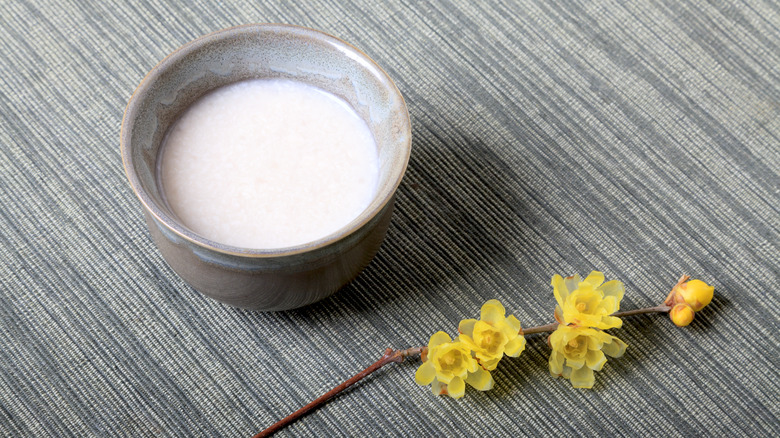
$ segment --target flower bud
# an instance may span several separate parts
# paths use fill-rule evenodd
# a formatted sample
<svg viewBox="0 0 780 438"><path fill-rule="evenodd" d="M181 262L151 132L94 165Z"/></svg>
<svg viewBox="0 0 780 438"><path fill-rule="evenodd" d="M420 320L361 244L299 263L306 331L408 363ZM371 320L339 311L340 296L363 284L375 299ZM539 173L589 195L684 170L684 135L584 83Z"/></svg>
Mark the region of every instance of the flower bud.
<svg viewBox="0 0 780 438"><path fill-rule="evenodd" d="M674 306L669 313L671 319L677 326L682 327L686 326L690 324L694 318L695 313L692 307L685 303L681 303Z"/></svg>
<svg viewBox="0 0 780 438"><path fill-rule="evenodd" d="M678 296L686 303L691 306L693 311L699 311L710 303L714 294L714 287L707 284L700 280L691 280L678 286Z"/></svg>

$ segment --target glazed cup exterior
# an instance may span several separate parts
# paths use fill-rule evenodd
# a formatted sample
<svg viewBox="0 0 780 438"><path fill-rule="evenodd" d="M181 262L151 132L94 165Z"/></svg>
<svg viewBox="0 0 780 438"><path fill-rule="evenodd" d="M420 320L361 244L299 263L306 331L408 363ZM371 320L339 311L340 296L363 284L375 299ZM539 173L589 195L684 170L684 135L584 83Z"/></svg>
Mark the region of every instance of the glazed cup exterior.
<svg viewBox="0 0 780 438"><path fill-rule="evenodd" d="M123 163L131 186L141 202L149 231L164 259L179 276L203 294L232 306L267 311L293 309L316 302L332 294L357 276L376 254L389 226L396 191L406 169L411 149L411 128L407 109L401 94L386 73L367 56L347 43L321 32L297 26L278 24L252 24L218 31L185 44L154 67L137 88L125 110L120 138ZM338 231L313 242L288 248L256 249L233 247L209 240L188 229L168 206L159 179L160 150L168 129L189 106L206 93L222 86L248 79L289 79L318 87L345 100L368 125L376 141L379 158L379 182L375 196L365 211Z"/></svg>

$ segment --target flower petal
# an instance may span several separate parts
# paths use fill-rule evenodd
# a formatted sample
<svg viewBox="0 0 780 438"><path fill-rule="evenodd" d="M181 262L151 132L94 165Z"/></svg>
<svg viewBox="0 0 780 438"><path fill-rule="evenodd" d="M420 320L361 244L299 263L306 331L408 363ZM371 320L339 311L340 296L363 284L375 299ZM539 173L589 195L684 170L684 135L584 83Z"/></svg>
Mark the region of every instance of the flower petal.
<svg viewBox="0 0 780 438"><path fill-rule="evenodd" d="M524 336L517 336L517 337L508 342L505 347L505 354L510 357L518 357L524 350L526 345L526 341Z"/></svg>
<svg viewBox="0 0 780 438"><path fill-rule="evenodd" d="M489 372L479 367L476 372L469 374L466 379L466 383L478 390L485 391L493 388L494 384L494 380Z"/></svg>
<svg viewBox="0 0 780 438"><path fill-rule="evenodd" d="M595 381L594 374L593 370L587 367L583 367L581 368L572 370L570 378L573 387L578 388L592 388Z"/></svg>
<svg viewBox="0 0 780 438"><path fill-rule="evenodd" d="M442 383L437 380L434 380L431 385L431 389L434 395L439 396L443 395L447 395L447 385Z"/></svg>
<svg viewBox="0 0 780 438"><path fill-rule="evenodd" d="M450 397L457 399L462 397L465 393L465 384L464 380L459 377L456 377L451 380L447 386L447 390Z"/></svg>
<svg viewBox="0 0 780 438"><path fill-rule="evenodd" d="M476 319L466 319L460 321L458 329L459 332L470 337L473 337L473 332L474 326L477 321Z"/></svg>
<svg viewBox="0 0 780 438"><path fill-rule="evenodd" d="M479 360L479 365L489 371L496 369L497 365L501 358L499 357L492 357L482 356L478 354Z"/></svg>
<svg viewBox="0 0 780 438"><path fill-rule="evenodd" d="M480 366L476 359L470 356L471 353L467 353L469 354L467 361L466 368L467 372L475 372Z"/></svg>
<svg viewBox="0 0 780 438"><path fill-rule="evenodd" d="M557 329L548 337L548 342L553 350L559 350L563 348L560 344L565 341L564 337L565 325L558 325Z"/></svg>
<svg viewBox="0 0 780 438"><path fill-rule="evenodd" d="M627 344L621 340L616 337L612 337L612 342L603 344L602 350L605 354L615 358L621 357L624 353L627 346Z"/></svg>
<svg viewBox="0 0 780 438"><path fill-rule="evenodd" d="M587 367L596 371L600 371L603 367L607 360L605 354L600 350L589 350L586 356L586 363Z"/></svg>
<svg viewBox="0 0 780 438"><path fill-rule="evenodd" d="M575 274L575 275L568 277L564 279L564 282L569 294L577 290L578 286L581 281L579 274Z"/></svg>
<svg viewBox="0 0 780 438"><path fill-rule="evenodd" d="M584 367L585 363L585 359L584 358L578 359L566 358L566 365L572 368L573 369L578 369Z"/></svg>
<svg viewBox="0 0 780 438"><path fill-rule="evenodd" d="M415 380L418 385L426 385L431 384L434 380L436 376L436 371L434 365L429 361L423 363L417 370L415 374Z"/></svg>
<svg viewBox="0 0 780 438"><path fill-rule="evenodd" d="M615 297L605 297L598 305L597 313L605 316L614 313L619 309L619 305Z"/></svg>
<svg viewBox="0 0 780 438"><path fill-rule="evenodd" d="M559 353L560 352L554 350L551 354L549 360L549 369L551 374L555 376L560 376L563 371L564 358L563 354Z"/></svg>
<svg viewBox="0 0 780 438"><path fill-rule="evenodd" d="M472 338L464 334L460 334L456 339L456 341L461 342L469 348L469 349L474 350L478 348L478 347Z"/></svg>
<svg viewBox="0 0 780 438"><path fill-rule="evenodd" d="M495 325L501 322L505 319L505 309L503 305L497 300L491 299L484 304L481 309L481 320L491 325Z"/></svg>
<svg viewBox="0 0 780 438"><path fill-rule="evenodd" d="M618 303L619 308L619 303L622 299L624 295L625 289L623 283L617 280L611 280L599 286L597 290L599 290L606 297L615 297Z"/></svg>
<svg viewBox="0 0 780 438"><path fill-rule="evenodd" d="M576 338L582 334L590 335L590 329L586 328L576 327L571 326L559 325L555 332L552 333L560 332L562 337L562 342L567 343L572 340Z"/></svg>
<svg viewBox="0 0 780 438"><path fill-rule="evenodd" d="M429 340L428 347L430 349L439 345L450 342L452 341L451 337L446 333L442 331L438 331L431 336Z"/></svg>
<svg viewBox="0 0 780 438"><path fill-rule="evenodd" d="M618 328L622 327L622 321L619 317L607 316L603 316L598 324L594 325L598 328L603 329Z"/></svg>
<svg viewBox="0 0 780 438"><path fill-rule="evenodd" d="M449 383L452 379L456 377L452 372L438 370L436 374L436 380L437 380L444 384L449 384Z"/></svg>
<svg viewBox="0 0 780 438"><path fill-rule="evenodd" d="M598 271L593 271L581 282L588 283L594 287L592 288L596 288L604 282L605 277L603 273Z"/></svg>
<svg viewBox="0 0 780 438"><path fill-rule="evenodd" d="M551 283L554 289L554 295L557 302L559 306L563 306L564 303L568 297L569 293L569 289L567 288L566 283L560 275L556 274L552 277L552 281Z"/></svg>
<svg viewBox="0 0 780 438"><path fill-rule="evenodd" d="M560 324L565 324L565 320L564 316L563 311L560 305L556 305L554 312L554 317L556 321Z"/></svg>
<svg viewBox="0 0 780 438"><path fill-rule="evenodd" d="M588 330L588 350L601 350L603 344L606 343L611 342L611 335L605 333L599 330Z"/></svg>
<svg viewBox="0 0 780 438"><path fill-rule="evenodd" d="M513 315L509 315L506 319L507 326L516 334L521 330L521 324L519 320Z"/></svg>
<svg viewBox="0 0 780 438"><path fill-rule="evenodd" d="M572 315L567 316L566 321L568 323L583 327L594 327L601 328L600 325L602 322L602 315L592 315L576 312L572 312Z"/></svg>

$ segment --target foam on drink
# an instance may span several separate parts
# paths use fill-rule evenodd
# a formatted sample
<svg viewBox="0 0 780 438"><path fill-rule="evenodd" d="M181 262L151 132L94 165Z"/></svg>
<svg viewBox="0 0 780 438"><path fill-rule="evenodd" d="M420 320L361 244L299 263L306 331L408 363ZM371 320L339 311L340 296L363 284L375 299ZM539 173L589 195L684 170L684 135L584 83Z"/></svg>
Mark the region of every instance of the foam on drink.
<svg viewBox="0 0 780 438"><path fill-rule="evenodd" d="M284 80L250 80L223 87L208 94L189 107L168 133L163 149L160 170L162 185L168 204L186 226L207 239L233 246L257 249L283 248L313 241L333 233L357 217L369 204L377 188L378 162L376 145L367 124L342 100L331 94L306 84Z"/></svg>

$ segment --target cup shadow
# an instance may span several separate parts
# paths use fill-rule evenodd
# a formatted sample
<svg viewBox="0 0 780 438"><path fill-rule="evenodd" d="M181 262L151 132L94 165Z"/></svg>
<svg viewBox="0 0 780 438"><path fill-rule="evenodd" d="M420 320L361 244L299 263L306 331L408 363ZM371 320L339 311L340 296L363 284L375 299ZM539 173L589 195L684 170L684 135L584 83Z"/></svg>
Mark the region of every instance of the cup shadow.
<svg viewBox="0 0 780 438"><path fill-rule="evenodd" d="M539 234L531 230L534 213L529 210L523 184L516 172L497 152L495 148L474 135L451 126L443 128L431 120L413 120L413 149L406 175L397 193L396 204L388 234L379 252L369 265L354 281L330 298L295 312L297 316L306 318L305 314L316 313L325 306L348 306L352 312L375 312L377 308L403 297L440 294L454 283L471 285L475 290L483 289L474 278L475 271L481 271L478 276L501 288L510 290L533 285L532 275L516 262L518 255L533 245ZM467 302L466 313L474 313L473 304ZM504 275L492 275L496 272L512 272L511 279ZM494 294L493 290L485 290L485 294Z"/></svg>

